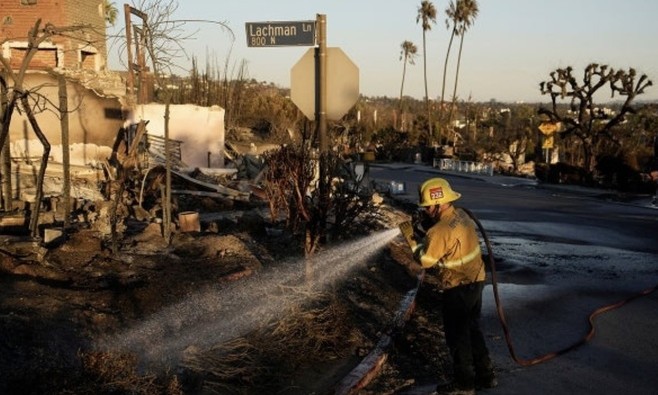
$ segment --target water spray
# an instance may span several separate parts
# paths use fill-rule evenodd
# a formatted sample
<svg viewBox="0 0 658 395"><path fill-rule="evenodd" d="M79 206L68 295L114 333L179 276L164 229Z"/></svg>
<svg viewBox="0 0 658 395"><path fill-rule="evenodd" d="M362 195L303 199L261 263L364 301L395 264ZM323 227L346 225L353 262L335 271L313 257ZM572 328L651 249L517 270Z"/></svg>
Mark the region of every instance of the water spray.
<svg viewBox="0 0 658 395"><path fill-rule="evenodd" d="M305 286L304 260L284 262L273 267L265 269L246 280L213 287L192 295L183 301L162 310L141 323L105 341L100 348L126 350L142 355L145 362L175 362L189 346L202 349L239 337L278 319L291 307L303 303L308 297L308 292L301 291ZM321 291L348 274L354 269L371 258L397 236L399 231L395 228L378 232L363 238L336 246L313 256L315 272L319 275L313 283L314 290Z"/></svg>

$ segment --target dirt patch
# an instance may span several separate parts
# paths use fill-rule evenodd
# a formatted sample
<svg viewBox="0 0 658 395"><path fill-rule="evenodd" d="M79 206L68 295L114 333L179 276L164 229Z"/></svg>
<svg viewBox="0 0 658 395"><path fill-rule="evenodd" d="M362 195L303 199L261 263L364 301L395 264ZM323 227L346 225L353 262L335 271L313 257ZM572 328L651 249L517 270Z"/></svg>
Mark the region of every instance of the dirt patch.
<svg viewBox="0 0 658 395"><path fill-rule="evenodd" d="M119 252L112 253L92 230L80 229L68 235L65 243L45 251L42 261L31 261L13 254L3 254L0 277L0 393L60 394L65 393L145 393L180 394L215 393L283 393L287 394L332 393L334 387L373 347L382 335L391 331L390 326L403 294L415 286L416 280L398 261L408 259L398 245L380 251L365 263L321 290L310 291L302 287L281 287L276 291L290 296L303 294L303 302L286 305L279 317L230 340L208 345L194 337L175 360L159 361L159 365L145 363L143 350L98 348L99 340L114 336L204 290L230 286L237 290L270 269L289 265L297 250L286 235L266 231L264 222L253 221L248 225L223 232L206 230L229 228L206 226L201 233L178 233L169 247L162 243L158 224L141 226L126 238ZM393 334L395 341L383 370L361 393L372 394L393 393L421 377L434 377L448 372L447 355L437 346L442 340L438 295L421 287L415 313L403 330ZM379 229L392 228L406 216L403 210L383 204L379 212ZM181 321L179 329L197 324Z"/></svg>

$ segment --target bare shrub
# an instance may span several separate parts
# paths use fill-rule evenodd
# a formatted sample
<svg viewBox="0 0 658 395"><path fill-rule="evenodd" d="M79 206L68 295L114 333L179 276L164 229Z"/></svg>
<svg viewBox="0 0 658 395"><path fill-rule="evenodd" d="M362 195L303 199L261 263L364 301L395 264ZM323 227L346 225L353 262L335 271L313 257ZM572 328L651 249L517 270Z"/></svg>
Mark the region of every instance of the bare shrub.
<svg viewBox="0 0 658 395"><path fill-rule="evenodd" d="M90 394L128 393L150 395L154 394L169 395L182 395L183 391L176 376L166 372L159 375L151 373L140 374L138 368L138 358L137 354L97 351L81 352L79 356L82 363L81 380L77 387L62 393Z"/></svg>

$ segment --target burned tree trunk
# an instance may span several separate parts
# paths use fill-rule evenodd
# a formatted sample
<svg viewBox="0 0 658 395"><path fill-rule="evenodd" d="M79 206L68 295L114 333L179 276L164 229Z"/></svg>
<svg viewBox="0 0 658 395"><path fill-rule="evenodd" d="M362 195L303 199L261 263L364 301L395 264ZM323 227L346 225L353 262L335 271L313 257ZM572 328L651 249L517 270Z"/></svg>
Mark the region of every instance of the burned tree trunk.
<svg viewBox="0 0 658 395"><path fill-rule="evenodd" d="M63 167L64 171L63 178L64 212L63 226L66 230L70 225L69 217L71 210L71 186L70 163L69 140L68 100L66 84L66 79L62 76L58 76L59 96L59 105L62 142Z"/></svg>
<svg viewBox="0 0 658 395"><path fill-rule="evenodd" d="M30 232L32 237L36 237L38 234L38 222L41 203L43 195L43 183L47 164L51 146L38 124L30 106L29 105L28 97L25 93L21 98L21 101L29 121L35 133L43 146L43 152L38 174L34 206L31 211L30 226Z"/></svg>
<svg viewBox="0 0 658 395"><path fill-rule="evenodd" d="M2 175L2 197L3 195L2 204L2 208L6 211L13 211L12 199L13 200L12 190L11 171L11 156L10 151L9 140L6 140L5 144L2 147L2 152L0 155L1 161L2 161L0 174Z"/></svg>
<svg viewBox="0 0 658 395"><path fill-rule="evenodd" d="M140 121L136 127L135 133L129 139L125 131L119 134L113 147L112 160L117 170L117 177L110 185L110 189L108 195L112 202L110 209L110 223L112 250L114 253L118 252L118 240L119 234L118 230L119 220L119 205L122 204L124 192L130 176L138 163L137 155L138 147L146 131L146 122ZM119 152L122 146L125 152Z"/></svg>
<svg viewBox="0 0 658 395"><path fill-rule="evenodd" d="M4 111L2 119L2 123L0 131L0 146L4 146L8 141L10 122L13 114L17 99L16 94L14 93L4 109Z"/></svg>
<svg viewBox="0 0 658 395"><path fill-rule="evenodd" d="M4 138L1 140L5 142L0 147L2 151L2 166L0 170L0 176L2 179L2 186L3 206L4 210L9 211L13 209L12 202L11 166L11 162L9 145L9 141L4 134ZM11 117L5 119L5 115L8 111L8 89L6 81L4 77L0 75L0 121L3 123L0 129L3 133L5 129L5 124Z"/></svg>

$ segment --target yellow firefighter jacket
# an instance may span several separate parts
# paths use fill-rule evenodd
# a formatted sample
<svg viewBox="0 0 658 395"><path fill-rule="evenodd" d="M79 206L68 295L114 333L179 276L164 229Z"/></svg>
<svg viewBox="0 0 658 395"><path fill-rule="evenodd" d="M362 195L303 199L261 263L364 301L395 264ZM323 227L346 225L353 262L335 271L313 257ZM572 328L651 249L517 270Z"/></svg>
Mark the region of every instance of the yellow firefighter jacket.
<svg viewBox="0 0 658 395"><path fill-rule="evenodd" d="M418 245L415 255L424 269L438 267L438 278L441 289L448 289L462 285L485 280L485 271L480 249L479 240L473 222L465 211L451 206L442 213L439 221L429 229L422 243Z"/></svg>

